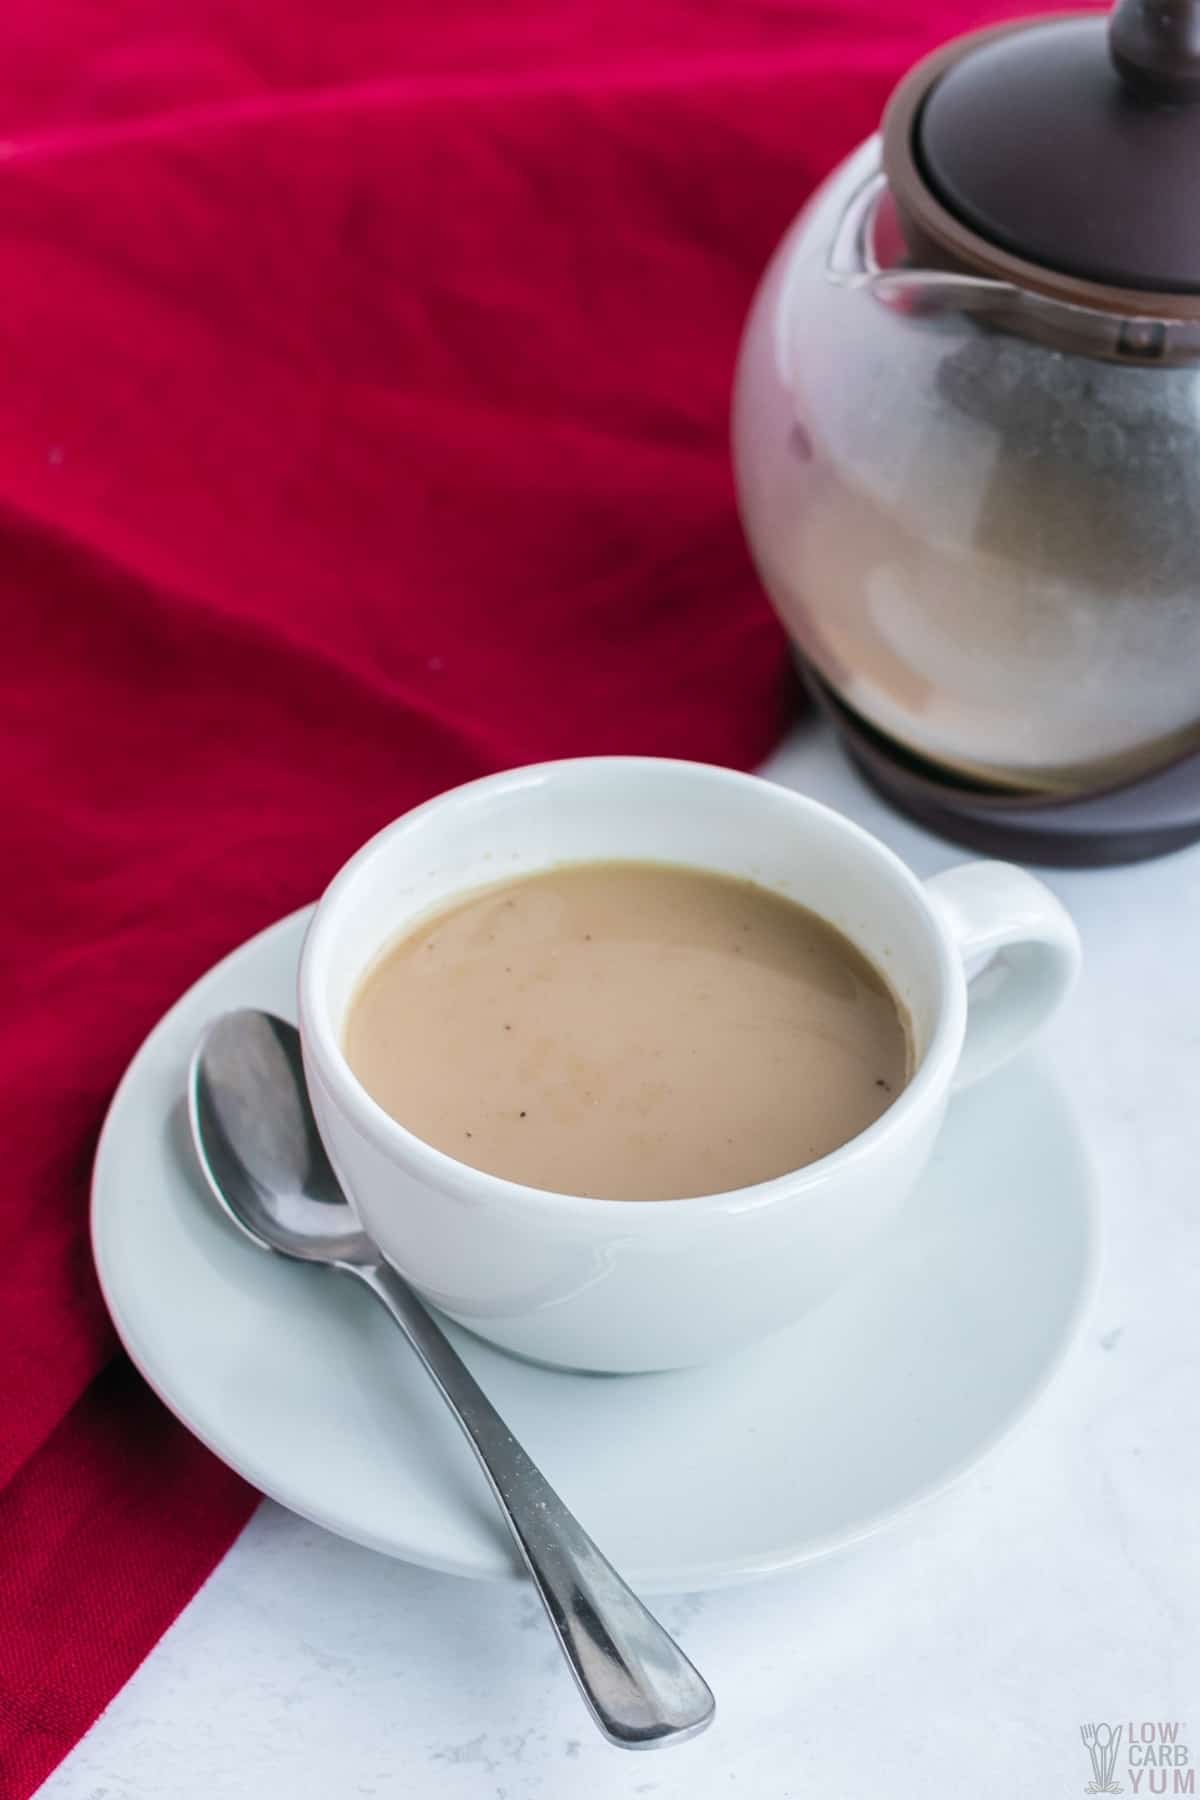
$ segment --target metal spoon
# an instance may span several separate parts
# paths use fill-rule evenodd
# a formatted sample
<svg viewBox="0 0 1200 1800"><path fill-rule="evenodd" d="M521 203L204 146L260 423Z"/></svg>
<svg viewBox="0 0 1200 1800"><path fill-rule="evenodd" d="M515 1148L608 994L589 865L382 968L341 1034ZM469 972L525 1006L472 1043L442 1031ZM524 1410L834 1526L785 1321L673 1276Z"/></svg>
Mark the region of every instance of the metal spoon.
<svg viewBox="0 0 1200 1800"><path fill-rule="evenodd" d="M619 1747L640 1749L681 1741L702 1731L714 1717L714 1696L688 1659L598 1550L513 1436L431 1316L363 1232L327 1158L308 1099L296 1029L271 1014L244 1009L219 1017L203 1033L190 1065L188 1100L193 1139L209 1188L230 1219L259 1247L340 1270L362 1282L385 1307L417 1353L465 1434L484 1470L585 1701L605 1737Z"/></svg>

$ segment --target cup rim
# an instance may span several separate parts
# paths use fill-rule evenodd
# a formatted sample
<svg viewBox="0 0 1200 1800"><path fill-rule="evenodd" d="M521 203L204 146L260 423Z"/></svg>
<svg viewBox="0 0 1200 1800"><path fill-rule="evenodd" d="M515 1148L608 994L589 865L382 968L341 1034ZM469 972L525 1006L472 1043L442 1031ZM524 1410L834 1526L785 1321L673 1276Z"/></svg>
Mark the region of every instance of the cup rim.
<svg viewBox="0 0 1200 1800"><path fill-rule="evenodd" d="M656 1229L669 1219L754 1210L818 1187L869 1156L951 1080L965 1030L965 978L919 878L889 846L833 807L758 775L688 759L610 755L547 760L486 775L441 791L379 829L341 866L320 897L303 942L298 975L299 1027L306 1057L311 1057L332 1098L356 1129L392 1161L440 1187L477 1200L483 1191L498 1204L574 1220L611 1223L619 1216L624 1229ZM760 1182L716 1192L644 1203L533 1187L472 1166L431 1145L392 1116L372 1098L348 1064L324 1001L322 973L337 926L338 904L385 847L424 818L485 789L500 795L550 779L601 769L633 778L664 767L735 794L763 784L801 813L857 841L915 901L935 951L942 998L927 1049L910 1081L873 1123L843 1145L810 1163Z"/></svg>

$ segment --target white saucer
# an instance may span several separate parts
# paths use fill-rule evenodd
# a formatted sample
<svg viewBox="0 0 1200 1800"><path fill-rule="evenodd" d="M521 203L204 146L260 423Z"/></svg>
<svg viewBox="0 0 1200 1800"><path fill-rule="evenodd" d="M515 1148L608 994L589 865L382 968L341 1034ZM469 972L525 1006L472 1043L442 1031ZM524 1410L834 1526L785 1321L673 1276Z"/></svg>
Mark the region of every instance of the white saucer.
<svg viewBox="0 0 1200 1800"><path fill-rule="evenodd" d="M450 1335L515 1432L617 1566L642 1591L694 1590L763 1576L846 1546L938 1491L992 1448L1031 1407L1064 1355L1085 1310L1095 1276L1097 1223L1091 1166L1070 1109L1044 1072L1026 1062L956 1099L932 1168L904 1215L853 1282L800 1324L716 1366L668 1374L614 1377L561 1374L516 1361L448 1325ZM294 1018L294 974L308 911L284 919L221 962L168 1013L140 1049L115 1096L97 1153L92 1200L93 1248L105 1297L128 1353L163 1400L218 1455L282 1504L353 1540L429 1567L473 1577L516 1576L514 1556L467 1446L393 1326L365 1293L346 1280L254 1251L216 1214L193 1166L181 1104L187 1060L203 1023L226 1008L258 1004Z"/></svg>

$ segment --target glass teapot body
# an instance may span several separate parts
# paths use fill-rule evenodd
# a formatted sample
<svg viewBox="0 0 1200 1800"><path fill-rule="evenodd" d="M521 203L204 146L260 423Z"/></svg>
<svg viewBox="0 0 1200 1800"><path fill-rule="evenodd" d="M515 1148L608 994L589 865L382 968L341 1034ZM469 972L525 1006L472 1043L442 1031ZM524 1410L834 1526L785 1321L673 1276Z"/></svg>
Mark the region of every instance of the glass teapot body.
<svg viewBox="0 0 1200 1800"><path fill-rule="evenodd" d="M953 271L910 267L873 138L835 170L796 219L766 272L745 330L735 387L732 441L741 517L764 584L798 651L844 705L894 743L954 778L1027 792L1086 792L1149 770L1200 740L1200 369L1189 333L1166 335L1159 322L1097 314Z"/></svg>

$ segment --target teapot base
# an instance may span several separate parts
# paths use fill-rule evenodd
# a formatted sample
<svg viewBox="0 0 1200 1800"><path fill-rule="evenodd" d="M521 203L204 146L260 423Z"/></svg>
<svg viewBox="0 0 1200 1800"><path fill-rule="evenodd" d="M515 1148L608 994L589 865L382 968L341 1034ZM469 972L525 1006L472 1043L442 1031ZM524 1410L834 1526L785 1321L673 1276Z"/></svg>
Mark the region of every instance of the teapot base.
<svg viewBox="0 0 1200 1800"><path fill-rule="evenodd" d="M802 679L821 713L830 721L856 768L883 798L939 836L1008 860L1058 867L1101 867L1132 863L1164 855L1200 841L1200 752L1193 751L1123 784L1067 798L974 785L902 748L847 707L810 668L801 666Z"/></svg>

